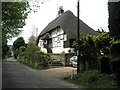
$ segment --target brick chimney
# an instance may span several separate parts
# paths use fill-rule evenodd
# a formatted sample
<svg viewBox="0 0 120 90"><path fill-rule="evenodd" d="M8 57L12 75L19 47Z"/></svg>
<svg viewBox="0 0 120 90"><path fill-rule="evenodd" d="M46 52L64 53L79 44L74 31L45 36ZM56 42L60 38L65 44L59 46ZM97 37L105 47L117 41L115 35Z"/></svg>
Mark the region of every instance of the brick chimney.
<svg viewBox="0 0 120 90"><path fill-rule="evenodd" d="M61 6L59 7L58 16L60 16L63 12L64 14L63 6Z"/></svg>

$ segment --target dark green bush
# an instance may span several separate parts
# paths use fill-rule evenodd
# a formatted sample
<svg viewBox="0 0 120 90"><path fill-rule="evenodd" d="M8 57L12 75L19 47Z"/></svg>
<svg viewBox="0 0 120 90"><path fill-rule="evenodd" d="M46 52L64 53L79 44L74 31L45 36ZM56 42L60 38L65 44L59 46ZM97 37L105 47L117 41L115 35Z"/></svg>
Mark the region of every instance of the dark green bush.
<svg viewBox="0 0 120 90"><path fill-rule="evenodd" d="M109 57L107 56L102 56L100 60L101 62L101 73L105 73L110 74L112 73L111 66L109 59Z"/></svg>
<svg viewBox="0 0 120 90"><path fill-rule="evenodd" d="M115 78L114 74L102 74L97 70L88 70L90 71L86 71L81 74L79 73L80 74L76 74L72 77L74 78L72 80L71 77L65 78L66 80L71 81L71 82L76 84L80 86L82 86L86 88L102 88L100 89L107 88L117 88L116 78Z"/></svg>
<svg viewBox="0 0 120 90"><path fill-rule="evenodd" d="M118 41L114 41L110 48L110 53L112 57L120 57L120 40Z"/></svg>
<svg viewBox="0 0 120 90"><path fill-rule="evenodd" d="M110 48L110 54L111 58L110 56L112 66L112 70L114 74L115 73L118 83L118 84L120 88L120 40L116 41L114 41Z"/></svg>
<svg viewBox="0 0 120 90"><path fill-rule="evenodd" d="M112 61L112 69L113 73L115 73L117 80L119 88L120 86L120 57L118 62L118 60L116 61Z"/></svg>
<svg viewBox="0 0 120 90"><path fill-rule="evenodd" d="M26 49L24 46L20 47L18 51L19 51L18 56L19 54L19 59L21 60L18 60L22 63L27 65L35 69L47 68L51 66L51 64L52 60L50 56L44 52L43 53L40 49L40 47L36 46L34 42L29 42Z"/></svg>

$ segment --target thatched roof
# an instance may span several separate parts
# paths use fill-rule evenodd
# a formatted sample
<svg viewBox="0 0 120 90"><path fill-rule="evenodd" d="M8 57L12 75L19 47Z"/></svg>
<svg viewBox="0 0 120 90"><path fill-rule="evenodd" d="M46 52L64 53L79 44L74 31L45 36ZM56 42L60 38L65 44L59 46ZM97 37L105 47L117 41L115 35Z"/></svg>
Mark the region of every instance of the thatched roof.
<svg viewBox="0 0 120 90"><path fill-rule="evenodd" d="M110 0L107 2L120 2L120 0Z"/></svg>
<svg viewBox="0 0 120 90"><path fill-rule="evenodd" d="M67 11L61 15L48 24L43 30L40 34L38 38L38 39L45 34L53 30L54 28L59 27L63 29L67 35L69 39L76 39L77 37L77 17L74 15L73 14L71 11ZM81 20L80 21L80 31L79 29L80 33L80 37L90 35L98 35L98 33L91 28Z"/></svg>

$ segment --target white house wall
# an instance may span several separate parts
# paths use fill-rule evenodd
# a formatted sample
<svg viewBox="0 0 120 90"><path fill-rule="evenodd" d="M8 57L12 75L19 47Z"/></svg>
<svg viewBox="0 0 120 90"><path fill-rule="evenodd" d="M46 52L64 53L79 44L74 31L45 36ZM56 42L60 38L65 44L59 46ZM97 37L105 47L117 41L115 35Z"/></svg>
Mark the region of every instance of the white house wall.
<svg viewBox="0 0 120 90"><path fill-rule="evenodd" d="M45 49L43 45L43 40L39 40L39 44L38 45L43 52L47 53L46 47Z"/></svg>
<svg viewBox="0 0 120 90"><path fill-rule="evenodd" d="M53 53L59 54L65 52L66 53L70 53L68 52L70 48L64 48L64 41L67 40L67 36L68 35L64 34L64 30L60 28L59 28L55 29L55 30L51 32L52 42L52 48L51 48ZM46 47L45 49L43 45L43 40L40 40L39 45L41 48L41 50L47 53Z"/></svg>
<svg viewBox="0 0 120 90"><path fill-rule="evenodd" d="M56 47L58 48L52 48L53 53L59 54L65 52L63 53L68 53L68 51L70 48Z"/></svg>

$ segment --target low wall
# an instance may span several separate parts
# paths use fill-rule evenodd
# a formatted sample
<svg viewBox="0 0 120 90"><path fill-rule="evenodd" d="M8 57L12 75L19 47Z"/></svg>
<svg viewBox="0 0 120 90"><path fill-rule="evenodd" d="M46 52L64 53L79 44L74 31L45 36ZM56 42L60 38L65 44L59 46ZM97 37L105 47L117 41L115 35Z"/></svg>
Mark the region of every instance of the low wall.
<svg viewBox="0 0 120 90"><path fill-rule="evenodd" d="M58 61L59 61L64 65L69 65L70 57L74 55L72 54L67 54L63 53L61 54L57 54L49 53L49 54L53 60L53 62Z"/></svg>

